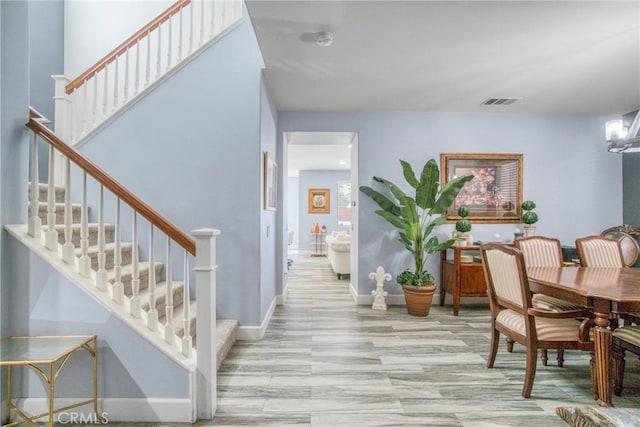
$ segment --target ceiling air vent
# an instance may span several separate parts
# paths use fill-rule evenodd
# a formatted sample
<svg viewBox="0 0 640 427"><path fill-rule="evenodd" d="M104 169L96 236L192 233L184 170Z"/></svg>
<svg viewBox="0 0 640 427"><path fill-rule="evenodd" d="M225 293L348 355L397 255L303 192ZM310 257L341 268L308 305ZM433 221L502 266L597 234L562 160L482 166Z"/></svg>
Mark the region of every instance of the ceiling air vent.
<svg viewBox="0 0 640 427"><path fill-rule="evenodd" d="M501 105L503 106L510 105L523 98L519 97L500 97L502 98L495 97L491 97L484 101L481 105Z"/></svg>

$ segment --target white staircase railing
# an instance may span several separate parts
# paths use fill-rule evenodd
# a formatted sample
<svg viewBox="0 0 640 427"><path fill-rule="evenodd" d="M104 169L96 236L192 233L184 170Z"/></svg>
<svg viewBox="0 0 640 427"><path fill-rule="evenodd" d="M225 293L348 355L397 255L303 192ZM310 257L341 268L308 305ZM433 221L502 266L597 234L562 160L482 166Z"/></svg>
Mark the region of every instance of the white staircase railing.
<svg viewBox="0 0 640 427"><path fill-rule="evenodd" d="M98 62L72 81L61 75L53 76L55 82L55 132L65 141L74 145L162 78L214 39L229 29L242 18L243 0L180 0L145 26ZM59 174L57 183L62 178Z"/></svg>
<svg viewBox="0 0 640 427"><path fill-rule="evenodd" d="M186 367L195 370L197 411L199 418L212 418L216 405L216 307L215 302L216 271L215 244L220 231L207 229L193 231L194 240L164 218L76 150L68 145L44 125L46 119L32 108L27 126L32 132L29 208L27 233L33 239L60 258L61 262L72 266L81 277L91 283L89 291L135 328L140 331L161 350ZM155 230L166 234L166 286L163 296L166 308L163 322L158 321L156 285ZM143 310L140 297L140 264L138 252L141 219L147 219L149 228L148 305ZM47 223L44 227L39 216L40 194L38 167L38 139L48 142L50 148L46 210ZM132 241L130 277L124 285L121 202L130 207L132 213L131 230ZM114 243L112 280L106 268L106 250L105 189L111 192L115 199L114 225L110 226ZM182 325L183 336L179 337L174 332L174 285L178 286L171 272L171 263L182 260L182 310L176 324ZM80 214L79 243L77 225L73 223L73 206L71 202L71 163L82 173L82 202ZM98 210L97 238L90 238L88 216L89 209L87 198L89 177L99 185ZM61 155L65 166L64 193L64 220L60 225L57 219L60 208L58 197L60 190L54 183L55 163L50 160ZM194 272L196 293L195 310L198 352L192 346L191 325L194 315L190 307L189 277L192 265ZM89 249L93 244L98 268L93 269ZM182 256L171 258L172 245L182 249ZM64 233L64 240L57 234L61 228Z"/></svg>

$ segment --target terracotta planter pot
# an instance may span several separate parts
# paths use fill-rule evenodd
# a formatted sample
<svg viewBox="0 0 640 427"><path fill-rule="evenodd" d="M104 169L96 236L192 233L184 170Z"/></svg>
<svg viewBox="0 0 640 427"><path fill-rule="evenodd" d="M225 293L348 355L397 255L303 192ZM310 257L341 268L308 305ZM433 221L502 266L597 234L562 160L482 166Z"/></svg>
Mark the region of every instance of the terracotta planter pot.
<svg viewBox="0 0 640 427"><path fill-rule="evenodd" d="M429 313L436 287L434 286L424 286L420 287L409 285L402 285L406 303L407 311L409 315L420 317L426 317Z"/></svg>

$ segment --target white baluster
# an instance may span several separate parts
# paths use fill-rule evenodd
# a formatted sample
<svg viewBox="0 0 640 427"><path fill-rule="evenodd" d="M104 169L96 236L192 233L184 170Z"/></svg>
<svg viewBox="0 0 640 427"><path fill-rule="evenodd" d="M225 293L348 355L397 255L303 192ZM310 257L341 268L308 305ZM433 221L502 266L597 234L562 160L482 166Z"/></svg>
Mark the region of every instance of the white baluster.
<svg viewBox="0 0 640 427"><path fill-rule="evenodd" d="M65 242L62 248L62 256L64 263L71 264L75 263L75 247L72 241L73 235L73 230L72 226L73 220L73 213L71 199L71 168L70 161L67 157L66 161L65 180L64 186L65 192L64 228L64 232Z"/></svg>
<svg viewBox="0 0 640 427"><path fill-rule="evenodd" d="M133 210L132 227L132 279L131 286L132 296L130 300L130 314L135 317L141 317L140 300L139 296L140 284L139 264L137 246L138 245L137 238L137 212Z"/></svg>
<svg viewBox="0 0 640 427"><path fill-rule="evenodd" d="M113 61L114 65L114 78L113 99L113 109L112 111L117 109L119 100L118 99L118 82L119 78L118 71L118 56L116 56Z"/></svg>
<svg viewBox="0 0 640 427"><path fill-rule="evenodd" d="M31 148L30 194L29 192L30 203L28 225L28 234L33 237L39 239L41 236L41 219L39 216L39 184L38 161L38 146L36 133L32 133Z"/></svg>
<svg viewBox="0 0 640 427"><path fill-rule="evenodd" d="M45 245L48 250L55 251L58 249L58 233L55 228L56 217L55 190L54 178L55 176L55 149L50 144L49 149L49 158L48 165L49 169L48 174L48 187L47 210L47 230L45 233Z"/></svg>
<svg viewBox="0 0 640 427"><path fill-rule="evenodd" d="M135 70L134 95L137 95L139 91L140 69L140 45L141 41L139 39L136 45L136 59Z"/></svg>
<svg viewBox="0 0 640 427"><path fill-rule="evenodd" d="M120 199L117 197L116 204L115 222L114 233L115 240L114 263L114 282L112 286L111 296L114 302L121 304L123 303L124 287L122 282L121 251L120 228Z"/></svg>
<svg viewBox="0 0 640 427"><path fill-rule="evenodd" d="M179 18L178 27L179 25L178 34L178 48L176 61L178 64L181 60L183 51L183 8L181 8L179 12Z"/></svg>
<svg viewBox="0 0 640 427"><path fill-rule="evenodd" d="M184 269L183 273L184 279L183 302L183 326L184 334L182 340L182 352L184 356L191 357L192 344L192 340L190 327L191 323L190 304L189 274L188 252L184 249Z"/></svg>
<svg viewBox="0 0 640 427"><path fill-rule="evenodd" d="M89 239L88 222L87 186L87 173L83 172L83 179L82 201L81 220L80 239L81 254L78 265L78 270L81 275L85 277L90 277L91 273L91 260L88 254Z"/></svg>
<svg viewBox="0 0 640 427"><path fill-rule="evenodd" d="M78 90L82 90L82 95L81 114L82 118L81 127L81 134L82 136L86 135L87 131L88 111L89 111L88 104L88 98L87 81L85 80L82 85Z"/></svg>
<svg viewBox="0 0 640 427"><path fill-rule="evenodd" d="M92 119L91 128L94 129L97 123L98 103L98 76L96 71L93 76L93 89L94 87L93 96Z"/></svg>
<svg viewBox="0 0 640 427"><path fill-rule="evenodd" d="M217 387L216 333L216 237L220 234L219 230L205 229L191 231L196 241L195 277L196 293L196 311L197 315L196 332L198 344L197 371L196 379L197 415L198 419L211 419L216 411L217 401L216 391Z"/></svg>
<svg viewBox="0 0 640 427"><path fill-rule="evenodd" d="M216 5L216 1L214 0L212 1L211 2L211 23L210 31L211 29L210 39L214 37L215 33L215 17Z"/></svg>
<svg viewBox="0 0 640 427"><path fill-rule="evenodd" d="M173 19L169 17L168 24L168 39L167 60L167 67L166 69L168 72L171 68L172 64L172 36L173 38L172 23Z"/></svg>
<svg viewBox="0 0 640 427"><path fill-rule="evenodd" d="M125 55L125 63L124 78L124 82L123 103L125 103L129 98L129 78L130 74L129 63L129 55L130 49L127 49Z"/></svg>
<svg viewBox="0 0 640 427"><path fill-rule="evenodd" d="M151 31L147 31L147 52L145 72L145 87L147 87L150 83L151 61Z"/></svg>
<svg viewBox="0 0 640 427"><path fill-rule="evenodd" d="M151 266L149 273L149 310L147 316L147 326L151 331L156 331L158 326L158 313L156 307L156 278L154 264L155 264L154 251L154 227L152 223L150 223L149 232L149 262Z"/></svg>
<svg viewBox="0 0 640 427"><path fill-rule="evenodd" d="M171 239L167 236L166 274L166 284L167 282L165 301L165 318L166 322L164 330L164 338L167 343L173 344L175 339L174 335L173 320L173 295L171 271Z"/></svg>
<svg viewBox="0 0 640 427"><path fill-rule="evenodd" d="M190 15L189 22L189 48L188 52L190 55L193 51L194 28L194 6L192 2L189 6Z"/></svg>
<svg viewBox="0 0 640 427"><path fill-rule="evenodd" d="M96 287L100 290L106 290L108 283L108 274L106 270L106 263L105 242L106 238L105 234L104 211L104 187L102 184L100 187L99 214L98 249L97 261L98 259L98 269L96 275Z"/></svg>
<svg viewBox="0 0 640 427"><path fill-rule="evenodd" d="M205 22L205 2L206 1L202 0L200 4L201 4L200 25L200 33L199 46L202 46L204 42Z"/></svg>
<svg viewBox="0 0 640 427"><path fill-rule="evenodd" d="M106 118L108 113L108 86L109 74L108 72L109 64L105 65L104 73L104 77L103 98L103 118Z"/></svg>
<svg viewBox="0 0 640 427"><path fill-rule="evenodd" d="M156 80L160 78L161 76L161 64L162 52L161 48L162 44L162 25L158 25L158 40L157 59L156 76Z"/></svg>

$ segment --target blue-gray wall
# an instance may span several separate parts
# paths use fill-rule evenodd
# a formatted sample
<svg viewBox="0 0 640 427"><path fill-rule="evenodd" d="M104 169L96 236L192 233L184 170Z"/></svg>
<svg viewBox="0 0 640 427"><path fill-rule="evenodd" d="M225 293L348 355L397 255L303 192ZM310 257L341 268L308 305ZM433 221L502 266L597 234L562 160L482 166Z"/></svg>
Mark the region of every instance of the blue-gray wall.
<svg viewBox="0 0 640 427"><path fill-rule="evenodd" d="M264 319L274 301L276 293L276 277L278 269L277 258L277 247L280 235L277 228L277 211L283 212L284 206L277 206L276 211L270 210L265 210L261 198L261 216L260 239L261 244L260 251L260 320ZM267 152L271 158L277 159L276 137L277 119L277 111L271 100L268 88L264 80L262 79L260 103L260 148L262 153ZM264 162L261 162L260 193L264 198ZM280 181L277 186L282 186Z"/></svg>
<svg viewBox="0 0 640 427"><path fill-rule="evenodd" d="M318 223L321 228L325 224L328 233L339 230L348 230L348 227L338 227L337 212L337 191L338 181L350 181L350 172L338 170L301 170L299 173L298 192L298 220L299 248L302 250L315 250L315 237L311 233L311 228L313 224ZM326 214L308 213L308 190L311 188L326 188L330 190L330 212Z"/></svg>
<svg viewBox="0 0 640 427"><path fill-rule="evenodd" d="M261 134L261 75L263 63L250 20L244 22L194 59L79 147L82 152L130 190L185 232L204 227L220 229L221 235L218 240L218 317L236 319L243 325L259 325L261 321L261 239L265 236L267 223L261 223L262 201L261 175L262 167ZM264 119L264 132L273 132ZM141 247L146 249L146 242L142 238Z"/></svg>
<svg viewBox="0 0 640 427"><path fill-rule="evenodd" d="M28 116L29 96L29 86L28 71L29 67L28 20L28 6L26 2L14 1L1 1L0 6L0 227L0 303L0 334L5 337L11 333L10 320L15 313L11 300L11 293L14 285L12 280L19 272L15 255L11 249L12 240L4 229L5 224L26 222L27 193L28 133L24 125ZM3 386L0 392L1 399L0 422L4 423L6 390ZM0 384L6 384L6 369L1 369L0 374Z"/></svg>
<svg viewBox="0 0 640 427"><path fill-rule="evenodd" d="M47 1L34 1L28 2L29 8L29 53L30 69L29 73L30 89L30 105L53 122L54 118L54 82L51 75L63 74L64 66L64 0L49 0ZM48 148L47 144L39 144L39 166L40 182L47 182L47 164Z"/></svg>
<svg viewBox="0 0 640 427"><path fill-rule="evenodd" d="M622 155L623 159L623 197L624 201L623 208L623 223L638 226L640 226L640 189L639 185L640 181L640 153L630 153ZM613 226L619 224L610 224Z"/></svg>
<svg viewBox="0 0 640 427"><path fill-rule="evenodd" d="M373 175L381 176L399 184L404 182L399 159L407 160L416 168L420 168L430 157L439 160L440 153L524 153L524 198L537 201L539 217L538 234L558 237L564 244L572 244L576 237L598 233L604 226L622 222L622 158L605 151L603 118L586 116L544 116L440 113L337 113L279 112L279 144L282 144L282 131L358 131L358 175L359 185L371 185ZM376 206L369 198L359 197L359 276L354 283L360 295L369 293L375 286L366 276L380 264L395 275L411 264L408 254L402 249L392 228L381 218L374 214ZM516 224L475 224L472 231L476 239L491 240L499 233L502 239L511 237ZM432 257L427 267L439 278L438 257ZM439 232L442 239L450 234L453 226L447 225ZM389 285L389 292L401 293L397 285Z"/></svg>

